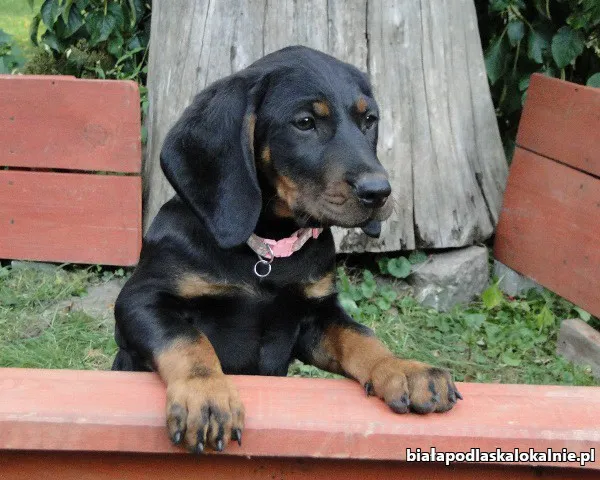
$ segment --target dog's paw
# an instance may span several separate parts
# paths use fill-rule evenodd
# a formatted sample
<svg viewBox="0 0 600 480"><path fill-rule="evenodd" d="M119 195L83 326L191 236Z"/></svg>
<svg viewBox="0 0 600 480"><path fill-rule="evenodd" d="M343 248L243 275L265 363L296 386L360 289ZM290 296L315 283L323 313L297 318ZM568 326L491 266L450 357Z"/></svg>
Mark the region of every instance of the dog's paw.
<svg viewBox="0 0 600 480"><path fill-rule="evenodd" d="M170 437L174 444L183 444L193 453L201 454L207 446L221 452L232 438L241 445L242 431L244 424L244 410L236 388L224 374L200 378L193 378L169 384L167 388L167 426Z"/></svg>
<svg viewBox="0 0 600 480"><path fill-rule="evenodd" d="M420 362L403 360L393 357L387 357L376 364L371 373L371 378L364 386L368 394L375 395L384 400L389 407L396 413L405 413L410 410L417 413L444 412L452 409L457 400L462 398L455 385L449 371L431 366Z"/></svg>

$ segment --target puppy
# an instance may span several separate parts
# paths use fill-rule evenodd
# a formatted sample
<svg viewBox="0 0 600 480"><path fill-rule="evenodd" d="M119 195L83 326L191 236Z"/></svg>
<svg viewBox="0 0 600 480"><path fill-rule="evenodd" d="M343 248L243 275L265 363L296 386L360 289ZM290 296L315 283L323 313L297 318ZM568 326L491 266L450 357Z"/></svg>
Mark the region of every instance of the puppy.
<svg viewBox="0 0 600 480"><path fill-rule="evenodd" d="M387 175L377 158L378 108L366 75L350 65L307 47L290 47L270 54L243 70L213 84L196 96L166 137L161 154L161 167L177 194L161 208L144 239L139 264L121 292L115 305L117 353L113 370L156 370L167 386L167 429L173 442L199 454L209 447L221 452L231 439L241 442L245 414L238 393L226 374L285 375L293 359L355 379L371 394L380 397L395 413L449 411L460 396L448 371L396 357L366 327L354 321L339 305L335 289L335 249L329 226L362 227L369 233L377 235L380 223L392 214L391 190Z"/></svg>

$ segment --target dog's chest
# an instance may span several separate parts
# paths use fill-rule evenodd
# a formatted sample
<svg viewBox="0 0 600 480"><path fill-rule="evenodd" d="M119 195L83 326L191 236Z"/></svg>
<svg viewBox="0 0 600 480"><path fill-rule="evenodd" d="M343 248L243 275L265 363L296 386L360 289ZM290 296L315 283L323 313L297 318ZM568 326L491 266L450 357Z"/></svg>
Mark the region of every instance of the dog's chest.
<svg viewBox="0 0 600 480"><path fill-rule="evenodd" d="M303 285L291 285L286 288L277 290L269 289L241 292L236 295L199 299L190 304L186 314L188 322L192 323L209 338L219 358L225 373L236 374L286 375L289 363L293 358L293 350L302 326L311 320L315 310L314 300L305 298Z"/></svg>

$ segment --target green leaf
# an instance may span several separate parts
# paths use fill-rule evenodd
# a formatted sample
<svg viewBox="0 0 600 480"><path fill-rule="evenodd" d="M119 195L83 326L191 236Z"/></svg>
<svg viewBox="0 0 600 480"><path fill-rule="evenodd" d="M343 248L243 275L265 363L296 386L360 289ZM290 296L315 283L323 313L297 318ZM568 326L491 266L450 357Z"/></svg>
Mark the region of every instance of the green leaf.
<svg viewBox="0 0 600 480"><path fill-rule="evenodd" d="M546 0L533 0L535 7L539 14L545 17L547 17L546 4Z"/></svg>
<svg viewBox="0 0 600 480"><path fill-rule="evenodd" d="M416 250L412 252L411 253L408 258L409 262L413 265L418 264L425 262L428 258L427 254L421 251L417 250Z"/></svg>
<svg viewBox="0 0 600 480"><path fill-rule="evenodd" d="M523 38L525 34L525 24L520 20L513 20L509 22L507 30L509 41L512 46L516 46Z"/></svg>
<svg viewBox="0 0 600 480"><path fill-rule="evenodd" d="M378 297L375 301L375 303L380 310L385 311L389 310L391 308L391 304L389 301L382 297Z"/></svg>
<svg viewBox="0 0 600 480"><path fill-rule="evenodd" d="M11 71L5 63L5 57L1 56L0 57L0 74L10 74L11 72Z"/></svg>
<svg viewBox="0 0 600 480"><path fill-rule="evenodd" d="M355 301L346 294L341 293L339 296L339 301L341 306L350 314L355 313L359 311L359 309Z"/></svg>
<svg viewBox="0 0 600 480"><path fill-rule="evenodd" d="M525 75L527 76L522 77L519 82L519 90L522 91L522 92L527 90L529 86L530 82L530 75Z"/></svg>
<svg viewBox="0 0 600 480"><path fill-rule="evenodd" d="M541 64L544 62L543 56L545 51L547 51L550 46L551 39L551 35L537 28L536 28L530 32L528 39L528 57L536 63Z"/></svg>
<svg viewBox="0 0 600 480"><path fill-rule="evenodd" d="M522 361L517 355L512 352L504 352L501 356L501 360L505 365L516 367L521 365Z"/></svg>
<svg viewBox="0 0 600 480"><path fill-rule="evenodd" d="M29 37L32 43L37 46L38 44L38 36L39 26L41 19L41 17L39 13L33 17L29 28Z"/></svg>
<svg viewBox="0 0 600 480"><path fill-rule="evenodd" d="M482 313L477 314L473 313L474 314L466 314L465 317L465 321L468 327L474 330L478 330L483 324L486 320L487 316L484 314L480 314Z"/></svg>
<svg viewBox="0 0 600 480"><path fill-rule="evenodd" d="M52 29L53 26L57 19L60 14L60 7L59 0L45 0L40 9L41 17L44 23L48 29Z"/></svg>
<svg viewBox="0 0 600 480"><path fill-rule="evenodd" d="M28 4L31 10L33 10L34 4L34 0L27 0L28 2Z"/></svg>
<svg viewBox="0 0 600 480"><path fill-rule="evenodd" d="M48 30L41 36L41 41L53 50L60 52L63 50L61 43L53 32Z"/></svg>
<svg viewBox="0 0 600 480"><path fill-rule="evenodd" d="M63 16L66 26L64 34L65 34L65 37L69 37L79 30L82 26L84 24L84 20L81 14L77 8L70 8L70 10L67 19Z"/></svg>
<svg viewBox="0 0 600 480"><path fill-rule="evenodd" d="M68 19L73 2L73 0L65 0L65 1L62 8L62 12L61 14L66 25L68 23Z"/></svg>
<svg viewBox="0 0 600 480"><path fill-rule="evenodd" d="M138 36L136 35L129 39L127 43L127 48L128 50L132 50L142 48L142 45Z"/></svg>
<svg viewBox="0 0 600 480"><path fill-rule="evenodd" d="M376 282L374 276L371 271L367 270L364 270L363 273L363 278L364 282L371 286L375 286L376 284Z"/></svg>
<svg viewBox="0 0 600 480"><path fill-rule="evenodd" d="M396 291L392 288L383 288L381 292L381 296L386 300L391 303L392 302L396 299L398 295Z"/></svg>
<svg viewBox="0 0 600 480"><path fill-rule="evenodd" d="M576 31L567 26L562 26L552 39L551 47L552 55L556 64L559 68L563 68L571 63L583 52L585 44L585 39L581 31Z"/></svg>
<svg viewBox="0 0 600 480"><path fill-rule="evenodd" d="M94 45L107 40L109 36L115 28L117 24L117 20L111 15L109 13L105 16L102 11L92 11L86 18L86 24L91 34L91 44Z"/></svg>
<svg viewBox="0 0 600 480"><path fill-rule="evenodd" d="M502 303L504 298L502 293L499 288L497 283L492 283L482 294L482 299L484 306L488 309L492 309L498 306Z"/></svg>
<svg viewBox="0 0 600 480"><path fill-rule="evenodd" d="M587 86L593 87L600 88L600 72L596 73L589 77L586 83Z"/></svg>
<svg viewBox="0 0 600 480"><path fill-rule="evenodd" d="M555 323L555 316L551 310L550 310L546 304L541 310L539 314L535 316L538 328L542 329L545 327L553 326Z"/></svg>
<svg viewBox="0 0 600 480"><path fill-rule="evenodd" d="M578 314L582 321L589 322L591 318L591 314L588 312L584 310L579 307L573 307L573 308Z"/></svg>
<svg viewBox="0 0 600 480"><path fill-rule="evenodd" d="M389 274L388 268L387 267L389 260L388 258L380 258L376 260L380 271L380 273L384 275Z"/></svg>
<svg viewBox="0 0 600 480"><path fill-rule="evenodd" d="M493 12L503 12L508 9L511 5L511 4L510 0L490 0L489 3L489 10Z"/></svg>
<svg viewBox="0 0 600 480"><path fill-rule="evenodd" d="M409 276L411 271L411 264L407 258L403 257L398 258L390 259L387 266L389 273L393 276L397 278L405 278Z"/></svg>
<svg viewBox="0 0 600 480"><path fill-rule="evenodd" d="M494 85L503 74L505 70L508 57L509 49L508 43L504 37L505 36L500 36L489 47L485 54L485 62L487 74L491 84Z"/></svg>
<svg viewBox="0 0 600 480"><path fill-rule="evenodd" d="M110 15L115 18L118 28L122 29L124 25L124 14L121 5L118 3L109 3L107 10L107 15L111 14Z"/></svg>
<svg viewBox="0 0 600 480"><path fill-rule="evenodd" d="M124 40L118 30L115 30L115 32L110 38L107 45L107 49L113 56L118 57L122 54Z"/></svg>

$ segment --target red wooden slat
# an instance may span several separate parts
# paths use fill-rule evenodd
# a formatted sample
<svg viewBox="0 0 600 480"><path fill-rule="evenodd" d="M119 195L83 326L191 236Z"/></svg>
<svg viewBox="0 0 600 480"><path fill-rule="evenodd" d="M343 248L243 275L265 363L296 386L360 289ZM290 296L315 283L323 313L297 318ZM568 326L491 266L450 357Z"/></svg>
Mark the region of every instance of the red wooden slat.
<svg viewBox="0 0 600 480"><path fill-rule="evenodd" d="M598 480L598 471L580 469L521 467L506 465L457 464L448 467L439 463L408 463L397 461L359 461L350 459L270 458L252 458L212 455L194 456L141 454L93 453L77 453L28 451L24 452L3 452L0 461L0 477L12 480L163 480L196 480L200 479L223 480L237 479L242 480L312 480L316 479L365 480L385 480L389 479L416 480L513 480Z"/></svg>
<svg viewBox="0 0 600 480"><path fill-rule="evenodd" d="M451 412L421 416L413 414L396 415L378 398L366 396L360 385L348 380L334 380L238 376L233 378L246 408L246 424L242 448L232 442L220 456L311 458L397 461L406 459L406 448L428 450L432 447L445 452L468 452L472 448L493 452L498 448L508 452L514 449L544 451L549 447L560 452L562 448L579 453L600 446L600 388L485 384L459 384L464 399ZM45 450L186 454L184 449L171 445L165 431L165 388L156 374L146 373L0 369L0 450ZM595 461L586 465L586 469L600 469L600 460L597 453ZM572 463L556 463L551 466L579 467Z"/></svg>
<svg viewBox="0 0 600 480"><path fill-rule="evenodd" d="M494 254L497 259L517 271L531 278L599 317L600 314L600 180L566 166L517 147L511 168L496 235Z"/></svg>
<svg viewBox="0 0 600 480"><path fill-rule="evenodd" d="M517 144L527 149L600 177L600 115L600 89L578 85L537 74L533 74L531 80L523 113L520 121Z"/></svg>
<svg viewBox="0 0 600 480"><path fill-rule="evenodd" d="M0 166L71 169L140 173L141 161L139 93L137 85L130 81L111 81L75 79L71 77L1 76L0 81Z"/></svg>
<svg viewBox="0 0 600 480"><path fill-rule="evenodd" d="M68 173L60 173L0 170L0 258L13 258L46 261L118 265L133 265L137 262L141 243L141 177L135 176L94 175Z"/></svg>

